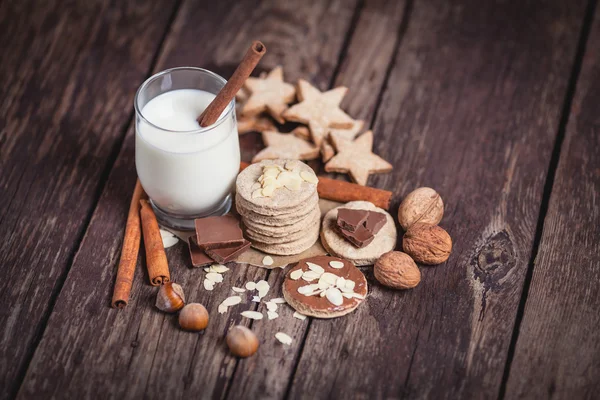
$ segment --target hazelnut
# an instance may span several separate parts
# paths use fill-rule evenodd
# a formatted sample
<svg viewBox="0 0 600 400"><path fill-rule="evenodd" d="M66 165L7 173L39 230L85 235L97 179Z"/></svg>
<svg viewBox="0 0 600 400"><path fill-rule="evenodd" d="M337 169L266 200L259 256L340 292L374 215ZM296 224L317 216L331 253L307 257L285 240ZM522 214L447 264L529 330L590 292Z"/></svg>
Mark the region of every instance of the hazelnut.
<svg viewBox="0 0 600 400"><path fill-rule="evenodd" d="M209 317L208 313L206 309L202 304L196 303L190 303L184 307L181 311L179 315L179 324L181 328L187 331L199 331L204 330L207 326L209 321Z"/></svg>
<svg viewBox="0 0 600 400"><path fill-rule="evenodd" d="M175 283L169 282L160 286L157 296L155 305L159 310L170 313L173 313L183 308L185 304L185 299L183 290L181 286Z"/></svg>
<svg viewBox="0 0 600 400"><path fill-rule="evenodd" d="M452 245L452 241L450 235L442 228L436 225L421 223L416 223L406 232L403 238L403 250L416 261L423 264L432 265L439 264L446 261L451 253Z"/></svg>
<svg viewBox="0 0 600 400"><path fill-rule="evenodd" d="M259 342L256 336L251 330L246 327L241 325L238 325L231 328L226 337L226 343L233 355L244 358L251 356L258 350Z"/></svg>
<svg viewBox="0 0 600 400"><path fill-rule="evenodd" d="M398 221L406 232L413 224L418 222L436 225L441 221L444 211L444 204L439 194L433 189L426 187L421 187L408 194L399 206L398 215Z"/></svg>
<svg viewBox="0 0 600 400"><path fill-rule="evenodd" d="M391 251L382 255L377 261L374 266L374 274L376 279L385 286L397 289L408 289L416 287L419 283L421 279L421 274L419 269L416 264L410 256L402 252L396 251Z"/></svg>

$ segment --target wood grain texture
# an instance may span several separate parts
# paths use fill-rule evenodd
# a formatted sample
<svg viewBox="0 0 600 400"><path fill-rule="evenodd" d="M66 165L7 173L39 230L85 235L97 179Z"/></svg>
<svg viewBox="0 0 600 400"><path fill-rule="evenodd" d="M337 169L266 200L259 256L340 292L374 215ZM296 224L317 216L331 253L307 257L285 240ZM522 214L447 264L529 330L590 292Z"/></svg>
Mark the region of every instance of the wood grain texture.
<svg viewBox="0 0 600 400"><path fill-rule="evenodd" d="M0 8L0 41L2 45L2 61L0 65L0 227L0 263L6 278L0 282L0 300L3 305L0 315L0 335L3 339L0 349L0 397L7 396L18 388L25 367L42 332L52 304L78 245L103 183L103 173L114 154L114 147L121 139L128 122L135 87L144 79L167 23L171 3L167 1L147 3L142 1L128 2L88 1L72 1L68 5L55 1L42 2L32 1L3 2Z"/></svg>
<svg viewBox="0 0 600 400"><path fill-rule="evenodd" d="M532 248L544 184L584 12L585 2L545 2L543 8L533 2L512 1L483 3L467 0L458 2L433 1L415 2L374 124L375 151L395 165L393 173L370 178L371 185L395 190L397 200L418 186L433 186L445 200L446 212L441 224L454 239L454 250L448 262L436 267L422 267L422 283L413 290L401 292L385 289L373 281L371 273L367 272L371 289L367 302L350 315L336 321L312 320L290 391L290 399L312 394L325 397L346 398L497 398L525 275Z"/></svg>
<svg viewBox="0 0 600 400"><path fill-rule="evenodd" d="M582 67L561 153L537 258L534 265L533 276L507 385L506 398L596 399L600 390L600 308L600 262L598 258L600 254L600 117L598 111L598 96L600 89L600 8L597 8Z"/></svg>
<svg viewBox="0 0 600 400"><path fill-rule="evenodd" d="M92 396L100 390L108 398L215 397L225 397L237 360L229 355L223 339L228 328L241 321L239 313L245 309L256 307L256 303L248 302L235 307L226 315L217 314L217 305L230 294L230 287L266 277L267 270L252 268L234 268L225 275L225 281L209 293L202 288L203 272L197 269L189 270L190 261L185 246L181 243L167 251L172 279L182 285L189 301L201 302L209 309L211 322L205 333L197 335L177 329L175 317L158 312L154 307L155 288L151 288L139 263L129 305L122 311L110 309L110 296L113 286L129 199L135 178L133 132L131 127L63 288L26 376L19 397L43 396L80 397ZM276 2L214 2L186 1L181 7L158 63L158 70L175 65L196 65L206 67L227 76L239 60L251 39L259 38L269 49L262 66L268 68L284 62L289 77L306 75L319 82L326 82L337 61L355 6L354 2L341 1L323 2L303 2L302 8ZM322 20L336 20L331 24L316 23ZM282 43L279 38L283 33L286 41ZM265 320L256 325L269 323Z"/></svg>

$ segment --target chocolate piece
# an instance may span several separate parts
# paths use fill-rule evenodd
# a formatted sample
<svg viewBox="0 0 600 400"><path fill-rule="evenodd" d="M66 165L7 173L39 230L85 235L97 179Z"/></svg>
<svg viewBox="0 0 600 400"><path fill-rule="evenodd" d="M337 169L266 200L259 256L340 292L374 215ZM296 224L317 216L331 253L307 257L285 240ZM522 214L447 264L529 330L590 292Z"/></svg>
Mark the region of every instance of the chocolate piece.
<svg viewBox="0 0 600 400"><path fill-rule="evenodd" d="M188 242L192 264L195 267L202 267L210 265L214 263L214 261L204 253L196 243L196 237L192 235L188 238Z"/></svg>
<svg viewBox="0 0 600 400"><path fill-rule="evenodd" d="M372 232L367 229L364 225L360 225L354 232L347 231L338 227L338 229L343 236L351 243L358 248L362 248L366 246L372 242L375 236Z"/></svg>
<svg viewBox="0 0 600 400"><path fill-rule="evenodd" d="M226 216L208 217L195 220L196 236L198 245L202 250L228 247L244 245L244 240L242 232L239 226L239 222L237 218L232 215L224 215Z"/></svg>
<svg viewBox="0 0 600 400"><path fill-rule="evenodd" d="M228 247L211 249L207 249L206 252L211 258L220 263L226 263L231 261L239 255L243 253L249 248L251 244L249 241L245 240L244 243L245 244Z"/></svg>
<svg viewBox="0 0 600 400"><path fill-rule="evenodd" d="M379 212L373 211L369 211L369 215L366 221L365 226L366 229L373 233L373 235L377 234L383 227L387 222L387 218L385 214Z"/></svg>
<svg viewBox="0 0 600 400"><path fill-rule="evenodd" d="M367 210L356 209L340 208L337 215L337 225L342 229L350 232L354 232L358 227L364 224L369 216L369 211Z"/></svg>

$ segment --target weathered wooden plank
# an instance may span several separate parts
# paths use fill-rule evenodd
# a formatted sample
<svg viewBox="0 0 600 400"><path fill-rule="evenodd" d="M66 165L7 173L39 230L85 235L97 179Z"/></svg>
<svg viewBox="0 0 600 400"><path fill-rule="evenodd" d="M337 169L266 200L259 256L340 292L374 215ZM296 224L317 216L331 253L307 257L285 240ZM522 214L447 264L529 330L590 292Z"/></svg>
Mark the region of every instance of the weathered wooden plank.
<svg viewBox="0 0 600 400"><path fill-rule="evenodd" d="M182 284L189 300L203 303L210 309L210 327L202 334L191 334L177 329L175 317L160 313L154 307L155 288L149 286L145 272L139 264L130 303L123 311L109 309L110 298L129 199L135 178L133 137L130 129L59 298L46 330L30 366L20 393L22 398L34 395L74 397L90 396L101 390L105 397L130 398L183 397L187 396L224 397L238 360L228 355L223 338L228 327L240 321L239 312L256 304L248 303L235 307L227 316L218 314L216 306L227 296L232 285L242 286L247 280L265 278L267 270L238 268L225 274L225 281L212 292L206 292L202 287L203 271L188 270L189 260L183 243L167 251L172 278ZM355 7L355 2L341 1L304 1L301 5L278 2L202 2L188 1L183 4L159 62L160 69L175 65L200 65L227 75L243 53L250 40L256 37L262 39L270 50L261 65L267 68L284 62L289 78L305 76L326 86L337 62ZM318 21L336 21L326 25ZM250 155L244 147L245 157Z"/></svg>
<svg viewBox="0 0 600 400"><path fill-rule="evenodd" d="M415 2L375 122L376 151L395 165L394 173L374 177L370 183L402 195L419 186L432 186L440 192L448 208L442 224L454 238L453 256L442 266L422 268L422 283L413 290L401 292L381 288L367 271L371 286L369 300L351 315L334 321L312 320L289 394L291 398L314 396L342 398L497 398L534 237L544 184L584 12L585 2L525 2L521 1L481 2L468 0L456 2L437 1Z"/></svg>
<svg viewBox="0 0 600 400"><path fill-rule="evenodd" d="M573 102L553 188L538 254L534 266L533 275L508 380L506 398L590 399L597 397L600 390L600 299L598 295L600 289L600 205L598 197L600 190L600 116L598 112L598 97L600 87L600 7L596 12Z"/></svg>
<svg viewBox="0 0 600 400"><path fill-rule="evenodd" d="M139 1L128 3L95 0L64 3L28 1L3 2L0 8L0 40L2 44L0 70L0 232L0 264L6 277L0 283L0 335L3 339L0 348L0 398L16 391L42 332L54 301L97 199L104 171L114 155L114 147L122 138L128 122L135 87L145 78L168 22L173 5L170 1L150 2Z"/></svg>
<svg viewBox="0 0 600 400"><path fill-rule="evenodd" d="M405 3L397 1L369 1L363 6L335 81L335 85L345 85L350 89L344 101L344 107L354 118L366 120L368 125L373 116L379 95L383 88L387 68L393 59L400 25L403 19ZM262 398L284 398L301 351L304 337L309 321L302 321L292 318L293 311L286 304L280 307L280 317L267 324L254 325L253 329L259 337L264 338L266 342L260 353L250 359L242 360L238 366L228 398L243 398L246 393L260 393ZM269 283L278 290L278 296L281 296L281 286L284 274L280 271L273 271L269 277ZM280 331L287 333L294 338L292 346L282 346L275 341L274 334ZM305 396L324 397L323 393L313 393L305 392Z"/></svg>

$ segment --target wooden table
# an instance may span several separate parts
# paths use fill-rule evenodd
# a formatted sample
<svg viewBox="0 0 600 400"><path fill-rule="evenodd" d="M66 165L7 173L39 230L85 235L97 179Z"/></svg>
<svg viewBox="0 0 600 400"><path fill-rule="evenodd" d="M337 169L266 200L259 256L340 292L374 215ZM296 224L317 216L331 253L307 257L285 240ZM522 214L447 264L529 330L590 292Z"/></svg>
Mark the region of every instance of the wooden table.
<svg viewBox="0 0 600 400"><path fill-rule="evenodd" d="M0 1L0 264L4 273L0 285L0 398L366 398L598 398L600 383L600 10L595 0L501 1L456 0L220 1L113 1L93 0L65 1ZM446 264L422 269L422 283L412 291L391 291L377 284L367 268L370 292L367 302L349 316L334 320L296 320L286 310L279 319L251 324L262 344L257 355L243 361L228 355L223 338L230 325L250 323L236 312L219 315L215 307L229 292L229 286L266 278L275 287L282 282L282 271L234 267L212 293L202 289L202 270L191 270L183 243L167 250L173 279L184 286L189 299L205 304L210 311L211 325L203 335L179 331L174 318L153 308L156 288L150 286L140 257L130 304L122 311L109 308L127 210L135 179L132 107L135 90L152 73L172 66L199 65L228 77L252 38L263 39L269 50L261 65L265 70L282 63L288 81L305 78L324 90L341 84L351 88L343 107L355 118L365 119L375 132L375 151L395 165L393 173L371 177L369 185L395 191L393 213L404 195L418 186L435 187L448 207L442 224L454 238L454 251ZM257 134L241 137L244 161L263 146ZM273 335L281 329L294 337L292 346L277 345ZM258 306L249 302L237 311Z"/></svg>

